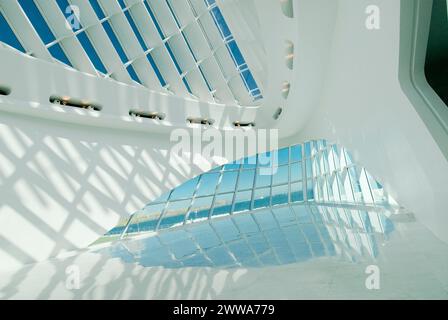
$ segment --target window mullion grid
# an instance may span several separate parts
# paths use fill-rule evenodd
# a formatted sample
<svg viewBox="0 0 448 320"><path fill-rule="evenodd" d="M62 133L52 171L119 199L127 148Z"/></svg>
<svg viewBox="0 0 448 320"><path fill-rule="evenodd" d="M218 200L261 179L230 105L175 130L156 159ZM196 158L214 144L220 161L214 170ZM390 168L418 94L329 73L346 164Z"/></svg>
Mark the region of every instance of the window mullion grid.
<svg viewBox="0 0 448 320"><path fill-rule="evenodd" d="M170 193L165 204L163 209L161 213L155 228L155 231L158 231L162 220L163 220L164 216L166 213L166 211L170 202L172 193L173 193L174 189L171 189Z"/></svg>
<svg viewBox="0 0 448 320"><path fill-rule="evenodd" d="M177 258L176 257L170 246L171 245L166 244L165 241L164 242L159 234L156 235L156 236L162 246L166 249L169 254L171 258L174 262L178 262L181 266L184 266L184 262L180 260Z"/></svg>
<svg viewBox="0 0 448 320"><path fill-rule="evenodd" d="M307 174L307 165L308 161L307 160L305 151L306 143L303 143L301 153L302 151L302 194L303 200L306 204L308 202L307 187L307 183L308 179Z"/></svg>
<svg viewBox="0 0 448 320"><path fill-rule="evenodd" d="M183 225L185 225L189 217L192 206L196 198L196 195L202 181L204 174L201 174L196 185L194 190L193 193L190 203L189 207L188 207L184 218Z"/></svg>
<svg viewBox="0 0 448 320"><path fill-rule="evenodd" d="M296 254L290 241L286 235L276 216L272 207L271 206L270 211L271 213L281 234L282 234L286 241L291 252L294 256L296 262L298 259L298 258Z"/></svg>
<svg viewBox="0 0 448 320"><path fill-rule="evenodd" d="M211 88L205 76L202 71L203 70L200 70L198 61L195 56L189 43L183 31L183 29L174 12L168 0L165 0L165 1L174 20L179 30L181 36L190 53L193 60L194 60L196 69L199 69L201 76L209 91L210 92L211 92ZM182 78L185 78L188 73L192 71L193 70L187 70L189 71L184 71L181 75Z"/></svg>
<svg viewBox="0 0 448 320"><path fill-rule="evenodd" d="M233 216L230 218L236 228L243 239L245 243L252 253L260 265L261 266L263 265L262 261L260 259L259 255L249 242L246 234L242 232L240 228L235 221Z"/></svg>
<svg viewBox="0 0 448 320"><path fill-rule="evenodd" d="M235 202L237 197L238 187L240 177L243 165L242 164L241 162L240 167L239 166L238 172L235 185L234 194L232 200L232 201L231 207L230 214L233 215L235 206Z"/></svg>
<svg viewBox="0 0 448 320"><path fill-rule="evenodd" d="M108 77L115 76L114 79L125 83L131 83L133 82L122 62L121 59L104 27L103 22L109 21L109 17L107 17L100 19L97 13L88 1L80 0L69 0L71 4L78 6L82 12L91 12L92 21L87 22L81 21L83 28L77 32L75 32L75 35L85 32L91 44L107 72L104 76ZM104 10L101 7L101 9L104 14ZM82 16L80 20L82 20Z"/></svg>
<svg viewBox="0 0 448 320"><path fill-rule="evenodd" d="M291 204L291 191L292 177L291 172L292 168L292 164L291 160L292 156L292 146L289 146L288 149L288 190L287 188L288 198L287 203L290 204Z"/></svg>
<svg viewBox="0 0 448 320"><path fill-rule="evenodd" d="M225 250L234 261L235 264L239 266L241 266L241 264L232 251L228 246L221 236L217 231L214 225L212 220L209 220L208 222L211 228L214 232L217 237L221 243L221 244Z"/></svg>
<svg viewBox="0 0 448 320"><path fill-rule="evenodd" d="M26 15L17 1L11 1L10 5L2 7L0 9L4 18L20 43L28 55L33 55L44 60L53 62L53 58L46 48L45 45L38 34L33 25ZM16 17L16 19L9 19L10 15Z"/></svg>
<svg viewBox="0 0 448 320"><path fill-rule="evenodd" d="M195 246L198 250L204 257L206 260L210 262L210 263L213 267L217 267L216 263L209 257L206 251L201 246L197 241L196 237L194 235L189 229L190 228L185 228L185 230L189 235L189 237Z"/></svg>
<svg viewBox="0 0 448 320"><path fill-rule="evenodd" d="M290 208L291 211L292 209L296 220L299 231L301 233L307 244L310 252L313 257L315 257L315 254L310 242L307 236L303 230L300 222L297 217L297 215L294 209ZM304 206L305 208L309 208L310 205L306 203L307 204L299 205L297 206Z"/></svg>
<svg viewBox="0 0 448 320"><path fill-rule="evenodd" d="M250 88L246 80L242 75L242 72L246 70L239 71L240 66L237 62L232 52L229 47L228 43L235 38L231 35L224 37L222 31L217 22L215 17L210 10L217 6L216 3L209 6L206 2L208 11L203 14L210 14L221 36L223 47L226 47L235 65L235 74L228 77L224 77L225 73L223 67L219 60L215 57L215 59L221 71L228 86L230 81L235 77L240 76L246 88L249 93L254 99L258 100L259 96L261 96L261 93L255 96L251 95L255 91L259 91L259 88L250 89ZM216 51L222 46L217 48L213 48L212 44L203 27L199 20L199 17L196 17L196 20L214 56ZM190 7L195 15L196 16L195 12L190 2L189 1ZM235 96L234 97L235 100L239 100Z"/></svg>
<svg viewBox="0 0 448 320"><path fill-rule="evenodd" d="M270 184L269 189L270 187L269 196L269 207L272 207L272 196L273 184L274 170L274 166L271 162L270 171ZM279 168L278 164L278 161L276 162L277 166L277 173ZM274 152L278 152L276 149L275 151L271 151Z"/></svg>
<svg viewBox="0 0 448 320"><path fill-rule="evenodd" d="M191 89L188 83L186 78L184 76L184 72L180 68L180 66L175 56L174 51L173 53L171 47L167 41L173 36L167 36L162 28L161 24L158 21L156 14L152 8L150 3L146 0L143 0L151 19L156 27L158 31L162 41L174 66L178 73L180 79L188 93L192 94Z"/></svg>
<svg viewBox="0 0 448 320"><path fill-rule="evenodd" d="M255 165L255 171L254 176L252 189L250 206L250 210L254 210L254 202L255 190L258 173L259 167L258 154L256 154L255 157L256 164Z"/></svg>
<svg viewBox="0 0 448 320"><path fill-rule="evenodd" d="M315 205L313 205L309 207L310 213L311 211L310 217L311 215L312 224L313 224L316 231L323 246L325 251L325 255L329 256L329 251L327 247L326 243L323 239L323 237L320 231L320 228L318 228L317 223L314 217L314 209L316 210L318 209L315 209Z"/></svg>
<svg viewBox="0 0 448 320"><path fill-rule="evenodd" d="M280 265L282 264L280 259L270 240L269 240L257 219L256 218L255 214L251 213L250 213L260 232L260 233L263 237L263 238L269 246L278 264Z"/></svg>
<svg viewBox="0 0 448 320"><path fill-rule="evenodd" d="M221 168L220 172L219 170L220 176L217 183L215 187L215 191L213 195L212 203L210 209L208 219L212 219L211 218L213 214L215 203L216 198L218 190L219 190L220 185L223 178L224 172L224 164Z"/></svg>
<svg viewBox="0 0 448 320"><path fill-rule="evenodd" d="M131 224L131 222L133 218L136 213L132 213L134 214L131 214L125 226L125 227L119 237L120 240L124 238L127 233L127 231L129 227Z"/></svg>

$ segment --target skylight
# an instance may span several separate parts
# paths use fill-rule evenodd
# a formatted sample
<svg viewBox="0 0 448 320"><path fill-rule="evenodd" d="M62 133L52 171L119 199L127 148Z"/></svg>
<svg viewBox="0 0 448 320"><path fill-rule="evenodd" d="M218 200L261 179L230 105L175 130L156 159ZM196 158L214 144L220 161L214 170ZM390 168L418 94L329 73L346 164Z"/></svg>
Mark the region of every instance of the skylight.
<svg viewBox="0 0 448 320"><path fill-rule="evenodd" d="M41 39L46 46L51 55L56 59L61 62L72 67L72 65L63 49L59 43L55 42L56 39L53 33L49 27L45 19L36 5L33 0L18 0L19 3Z"/></svg>
<svg viewBox="0 0 448 320"><path fill-rule="evenodd" d="M229 104L252 105L263 96L246 60L220 9L214 1L206 0L177 0L145 0L139 1L117 0L90 0L86 2L73 2L69 0L55 0L56 5L28 0L17 0L21 8L19 14L23 14L29 21L30 29L15 33L3 11L0 20L3 30L0 41L22 52L32 54L25 47L36 49L39 45L34 39L34 35L27 37L22 36L25 32L36 33L42 42L42 49L47 50L54 59L80 71L102 76L111 77L119 81L131 84L135 82L152 89L160 89L165 88L176 94L183 96L190 94L201 101ZM48 58L43 50L37 50L37 57ZM0 8L9 6L8 2L1 2ZM74 13L73 8L79 9L79 15ZM62 24L61 17L65 19Z"/></svg>
<svg viewBox="0 0 448 320"><path fill-rule="evenodd" d="M205 0L208 6L213 19L217 26L229 52L242 78L247 89L251 95L255 99L253 100L258 100L262 98L261 92L240 50L225 20L219 8L216 4L215 0Z"/></svg>
<svg viewBox="0 0 448 320"><path fill-rule="evenodd" d="M101 60L90 39L88 35L85 31L77 33L77 37L81 45L92 63L96 69L104 75L107 75L107 70ZM69 5L68 0L57 0L57 3L62 13L66 14L66 9ZM76 19L76 23L72 24L72 32L76 32L83 29L81 22L80 22L75 15L73 18Z"/></svg>
<svg viewBox="0 0 448 320"><path fill-rule="evenodd" d="M114 31L109 21L105 20L106 21L102 21L102 25L106 33L119 56L123 64L126 64L129 60L127 55L124 49ZM126 68L131 78L138 83L142 84L139 78L132 65L130 63ZM105 15L104 14L101 8L96 0L90 0L91 3L94 3L93 7L95 8L95 11L99 20L102 20Z"/></svg>
<svg viewBox="0 0 448 320"><path fill-rule="evenodd" d="M26 52L24 48L16 36L14 32L5 18L1 11L0 12L0 42L2 42L24 53Z"/></svg>

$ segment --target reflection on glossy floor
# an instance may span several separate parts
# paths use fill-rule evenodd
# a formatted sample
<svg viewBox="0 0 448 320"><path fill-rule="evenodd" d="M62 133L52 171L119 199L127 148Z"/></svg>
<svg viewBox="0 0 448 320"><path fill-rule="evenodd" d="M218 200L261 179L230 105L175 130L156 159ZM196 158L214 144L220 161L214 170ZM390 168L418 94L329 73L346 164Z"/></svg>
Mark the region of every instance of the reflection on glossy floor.
<svg viewBox="0 0 448 320"><path fill-rule="evenodd" d="M194 267L204 266L209 267L261 267L294 263L322 257L338 257L352 262L363 261L373 261L379 253L378 246L386 242L389 234L395 229L390 217L395 214L383 208L373 208L360 210L353 207L337 207L295 204L264 209L242 214L229 215L221 218L192 223L182 227L151 233L146 236L119 241L113 245L100 251L128 262L137 262L143 266L160 266L169 268Z"/></svg>
<svg viewBox="0 0 448 320"><path fill-rule="evenodd" d="M53 299L416 299L448 299L448 245L438 239L417 221L405 214L396 214L383 209L371 210L324 206L305 206L281 207L238 215L234 215L151 234L142 235L109 244L102 244L87 251L25 267L21 271L0 275L0 298ZM378 266L380 273L380 288L371 290L366 287L366 268L371 265ZM80 280L79 289L71 289L66 283L72 269L79 270Z"/></svg>

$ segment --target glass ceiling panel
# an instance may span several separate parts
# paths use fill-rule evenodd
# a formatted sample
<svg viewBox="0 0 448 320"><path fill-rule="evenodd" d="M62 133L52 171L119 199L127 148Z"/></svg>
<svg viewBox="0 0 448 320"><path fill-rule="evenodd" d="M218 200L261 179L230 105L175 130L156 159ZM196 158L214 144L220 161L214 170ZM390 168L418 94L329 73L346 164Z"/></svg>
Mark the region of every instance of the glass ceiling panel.
<svg viewBox="0 0 448 320"><path fill-rule="evenodd" d="M26 52L26 51L16 36L14 32L4 16L0 10L0 42L2 42L24 53Z"/></svg>
<svg viewBox="0 0 448 320"><path fill-rule="evenodd" d="M112 9L113 15L108 14L109 3L96 0L90 0L81 6L91 6L98 20L81 11L80 18L70 10L73 3L68 0L55 0L56 6L46 5L44 11L36 0L18 0L21 8L52 57L69 66L78 68L85 72L91 72L90 68L83 63L77 52L67 52L78 45L63 45L74 38L78 40L86 55L100 76L116 75L119 81L149 85L140 80L149 78L144 76L145 72L154 72L162 88L184 95L187 91L193 98L226 104L247 103L262 98L261 91L218 5L213 1L204 0L158 1L143 0L139 2L120 0L116 0L121 10L117 12ZM9 18L2 15L0 21L3 30L0 41L26 53L27 43L15 34L7 22ZM67 34L64 24L57 22L50 24L45 20L62 14L71 26L72 34ZM120 62L133 82L117 70L108 70L116 67ZM123 34L123 22L120 15L124 17L131 33L129 37ZM105 41L109 41L118 55L112 55L106 50ZM104 30L106 37L95 28L100 24ZM135 62L142 58L148 60L149 64ZM54 7L58 8L58 12L45 12ZM212 33L214 38L211 43L209 37ZM134 41L140 48L135 48ZM6 2L0 6L8 6ZM156 37L148 32L155 33ZM115 4L110 4L113 9ZM141 48L141 52L135 51Z"/></svg>
<svg viewBox="0 0 448 320"><path fill-rule="evenodd" d="M248 68L247 64L221 12L215 1L208 0L204 0L209 7L210 13L212 16L214 21L220 32L220 34L234 62L247 89L254 100L258 100L262 98L261 92L251 72Z"/></svg>
<svg viewBox="0 0 448 320"><path fill-rule="evenodd" d="M54 35L40 11L40 10L33 0L18 0L19 3L35 30L45 45L52 56L59 61L71 67L73 66L65 54L64 50L59 43L53 43L57 40Z"/></svg>

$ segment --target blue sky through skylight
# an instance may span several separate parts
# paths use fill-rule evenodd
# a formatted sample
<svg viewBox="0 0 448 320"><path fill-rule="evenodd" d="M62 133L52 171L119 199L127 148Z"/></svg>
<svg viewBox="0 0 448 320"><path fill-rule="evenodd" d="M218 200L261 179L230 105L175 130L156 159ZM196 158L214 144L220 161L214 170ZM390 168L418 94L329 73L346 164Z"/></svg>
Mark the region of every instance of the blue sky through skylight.
<svg viewBox="0 0 448 320"><path fill-rule="evenodd" d="M0 13L0 42L1 42L5 43L14 48L24 53L26 52L26 51L18 39L5 18L1 12Z"/></svg>
<svg viewBox="0 0 448 320"><path fill-rule="evenodd" d="M19 3L41 39L45 45L48 45L56 40L56 39L53 33L50 29L46 21L42 15L40 11L36 5L33 0L18 0ZM58 60L67 65L72 66L63 49L58 42L48 47L48 50L53 57Z"/></svg>

